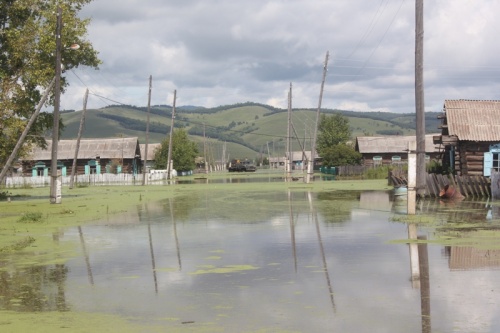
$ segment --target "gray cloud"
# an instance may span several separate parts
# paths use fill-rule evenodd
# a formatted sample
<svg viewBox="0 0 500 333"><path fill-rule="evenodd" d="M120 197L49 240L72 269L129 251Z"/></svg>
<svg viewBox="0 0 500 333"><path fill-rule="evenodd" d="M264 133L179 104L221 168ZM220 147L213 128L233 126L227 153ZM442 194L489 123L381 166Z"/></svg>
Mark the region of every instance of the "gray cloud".
<svg viewBox="0 0 500 333"><path fill-rule="evenodd" d="M323 104L325 108L414 112L414 55L415 7L413 1L397 0L366 1L360 0L324 1L252 1L238 2L227 0L208 1L194 0L187 1L131 0L116 2L96 0L83 9L81 15L92 19L88 35L103 61L100 72L81 68L74 72L84 83L71 73L67 74L72 85L62 99L62 107L79 109L85 86L112 99L129 104L146 105L147 78L152 74L154 83L153 104L165 104L167 95L177 88L180 104L199 105L209 107L239 102L252 101L287 108L286 92L291 81L294 87L294 107L316 107L325 53L331 51ZM463 0L444 0L425 3L424 68L426 111L439 111L445 99L465 98L478 99L497 99L500 69L498 57L500 46L495 41L499 23L494 16L500 9L500 3L489 1L476 2L471 9L471 2ZM103 103L90 98L89 107L101 107Z"/></svg>

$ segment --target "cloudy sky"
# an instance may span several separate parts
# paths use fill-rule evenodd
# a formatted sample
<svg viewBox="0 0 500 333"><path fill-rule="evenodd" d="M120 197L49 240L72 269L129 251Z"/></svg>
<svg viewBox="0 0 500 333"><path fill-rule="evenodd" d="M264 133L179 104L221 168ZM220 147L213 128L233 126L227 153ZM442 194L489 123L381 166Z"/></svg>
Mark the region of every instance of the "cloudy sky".
<svg viewBox="0 0 500 333"><path fill-rule="evenodd" d="M289 85L293 85L293 107L317 108L326 51L330 53L322 107L361 111L415 112L414 75L415 27L415 0L409 0L122 0L95 0L81 11L81 16L92 18L88 38L99 52L103 63L98 71L87 68L80 68L66 74L72 85L62 98L62 109L81 109L83 96L86 86L95 94L105 97L109 100L90 95L88 107L102 107L117 102L140 106L147 105L149 75L153 77L152 104L173 104L173 91L177 89L177 105L193 105L209 107L250 101L286 108ZM424 81L426 111L440 111L445 99L500 99L500 47L494 36L500 29L496 15L500 10L500 2L493 0L432 0L424 3Z"/></svg>

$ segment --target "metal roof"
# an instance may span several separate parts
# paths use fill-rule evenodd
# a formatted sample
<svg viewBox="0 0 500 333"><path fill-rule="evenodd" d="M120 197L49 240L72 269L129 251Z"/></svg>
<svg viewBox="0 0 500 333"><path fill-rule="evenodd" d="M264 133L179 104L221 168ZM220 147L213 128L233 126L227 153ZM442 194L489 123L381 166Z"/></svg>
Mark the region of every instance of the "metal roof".
<svg viewBox="0 0 500 333"><path fill-rule="evenodd" d="M496 100L445 100L444 108L447 122L449 135L453 135L457 136L459 140L476 141L500 141L500 101Z"/></svg>
<svg viewBox="0 0 500 333"><path fill-rule="evenodd" d="M97 155L102 159L120 159L124 158L129 159L133 159L137 154L141 154L138 148L138 137L132 137L130 138L113 138L91 139L81 139L78 155L78 159L95 159ZM76 140L60 140L58 143L58 149L57 154L58 160L66 160L74 158L76 147ZM34 148L25 160L51 160L52 140L47 140L47 148L43 149L38 147Z"/></svg>
<svg viewBox="0 0 500 333"><path fill-rule="evenodd" d="M408 142L412 141L416 141L416 136L365 136L356 138L356 149L361 153L373 153L377 154L388 153L397 153L406 154L408 149ZM427 134L425 137L425 151L428 153L439 153L439 145L435 145L433 142L433 136L440 134Z"/></svg>

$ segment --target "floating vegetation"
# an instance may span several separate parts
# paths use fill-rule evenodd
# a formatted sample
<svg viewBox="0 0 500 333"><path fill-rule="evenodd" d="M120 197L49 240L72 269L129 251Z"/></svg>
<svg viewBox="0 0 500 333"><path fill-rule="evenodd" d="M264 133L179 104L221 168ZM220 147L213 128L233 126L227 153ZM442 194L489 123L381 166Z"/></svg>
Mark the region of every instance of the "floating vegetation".
<svg viewBox="0 0 500 333"><path fill-rule="evenodd" d="M13 252L19 251L29 246L34 242L35 242L35 238L28 236L12 245L8 246L0 247L0 253L4 253Z"/></svg>
<svg viewBox="0 0 500 333"><path fill-rule="evenodd" d="M200 269L194 272L190 273L190 274L194 275L209 274L220 274L235 273L248 270L254 270L259 268L251 265L226 265L228 266L220 267L215 267L213 266L209 268L205 269Z"/></svg>
<svg viewBox="0 0 500 333"><path fill-rule="evenodd" d="M37 223L41 222L43 218L43 214L40 212L27 212L29 213L25 213L19 218L18 222L23 223Z"/></svg>

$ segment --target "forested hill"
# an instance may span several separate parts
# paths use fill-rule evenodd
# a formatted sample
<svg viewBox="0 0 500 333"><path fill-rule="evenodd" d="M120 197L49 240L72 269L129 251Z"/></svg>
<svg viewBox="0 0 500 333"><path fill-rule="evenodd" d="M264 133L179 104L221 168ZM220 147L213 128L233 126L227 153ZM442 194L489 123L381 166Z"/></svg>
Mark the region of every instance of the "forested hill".
<svg viewBox="0 0 500 333"><path fill-rule="evenodd" d="M192 106L176 107L176 115L173 128L184 128L193 139L199 142L201 149L203 144L208 145L213 151L220 150L224 141L230 156L237 158L252 158L260 152L271 153L271 149L277 152L284 151L287 133L287 110L256 103L247 102L238 104L208 108ZM112 105L99 109L87 110L85 128L83 137L91 138L137 136L141 143L145 142L145 136L148 108L123 105ZM410 135L415 133L415 114L402 114L383 112L364 112L326 109L322 109L321 113L328 114L339 112L348 117L354 138L361 135ZM300 149L301 145L309 146L316 118L316 109L294 109L292 113L293 133L293 149ZM160 142L166 138L170 130L172 110L170 105L158 105L150 108L149 143ZM63 111L62 117L65 127L61 138L76 138L82 111ZM436 133L441 122L437 118L439 112L426 112L426 133Z"/></svg>

